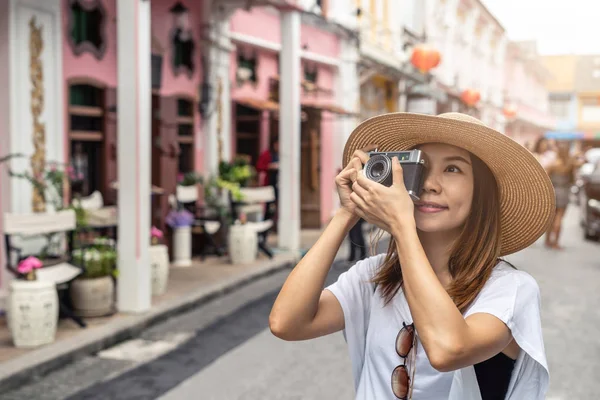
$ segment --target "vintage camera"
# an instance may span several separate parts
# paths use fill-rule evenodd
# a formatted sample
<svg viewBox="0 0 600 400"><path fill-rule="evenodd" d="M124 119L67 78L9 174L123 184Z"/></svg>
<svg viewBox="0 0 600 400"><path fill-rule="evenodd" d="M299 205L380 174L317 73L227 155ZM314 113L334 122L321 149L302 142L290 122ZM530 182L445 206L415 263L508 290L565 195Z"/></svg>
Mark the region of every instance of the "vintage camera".
<svg viewBox="0 0 600 400"><path fill-rule="evenodd" d="M407 190L412 198L418 200L422 189L425 167L425 161L420 150L409 150L411 151L391 152L371 152L367 154L371 157L364 166L363 172L366 177L371 180L390 187L393 181L392 158L397 157L402 166L404 181Z"/></svg>

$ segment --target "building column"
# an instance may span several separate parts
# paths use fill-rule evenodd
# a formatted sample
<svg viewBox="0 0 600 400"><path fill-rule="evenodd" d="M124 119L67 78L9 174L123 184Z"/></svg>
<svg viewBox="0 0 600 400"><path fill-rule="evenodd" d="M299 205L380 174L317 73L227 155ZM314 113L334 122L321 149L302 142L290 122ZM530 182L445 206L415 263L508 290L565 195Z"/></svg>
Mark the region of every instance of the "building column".
<svg viewBox="0 0 600 400"><path fill-rule="evenodd" d="M407 110L407 104L408 100L407 91L408 87L407 82L407 78L401 78L398 82L398 90L399 96L398 103L398 111L402 112L406 112Z"/></svg>
<svg viewBox="0 0 600 400"><path fill-rule="evenodd" d="M284 11L281 15L281 42L280 63L281 67L280 92L280 100L279 139L280 143L279 184L279 195L278 206L279 214L278 233L279 247L292 251L297 251L300 247L301 212L300 203L300 130L301 126L300 115L300 17L299 11Z"/></svg>
<svg viewBox="0 0 600 400"><path fill-rule="evenodd" d="M357 65L359 57L358 41L351 39L343 39L341 42L341 51L340 58L344 61L339 65L338 76L338 83L336 93L337 103L345 109L358 115L360 112L360 103L359 99L360 91L360 86ZM355 116L349 117L338 117L339 133L336 137L334 160L336 168L342 166L342 161L343 151L347 140L351 133L358 123L358 117Z"/></svg>
<svg viewBox="0 0 600 400"><path fill-rule="evenodd" d="M151 306L151 278L149 252L150 214L151 110L151 26L151 17L150 2L143 0L117 0L117 44L118 83L117 91L118 101L118 152L117 156L119 188L118 193L118 254L119 282L117 286L118 310L125 312L146 312Z"/></svg>
<svg viewBox="0 0 600 400"><path fill-rule="evenodd" d="M211 7L214 2L205 0L203 14L204 26L209 27L208 38L204 43L203 55L206 61L203 67L208 70L203 72L204 78L211 86L209 97L207 113L203 116L204 164L204 173L209 176L216 176L218 172L218 165L221 160L229 161L231 157L231 89L229 75L230 60L232 47L229 37L229 19L236 8L224 9Z"/></svg>
<svg viewBox="0 0 600 400"><path fill-rule="evenodd" d="M0 47L0 87L7 88L0 93L0 155L4 156L10 153L10 143L11 133L10 124L11 84L10 76L11 44L15 41L7 40ZM11 191L11 187L10 178L6 169L3 166L0 170L0 186L2 189L0 192L0 235L3 235L4 212L10 211ZM0 286L0 311L6 308L5 302L8 292L8 285L11 278L6 266L6 249L3 244L0 250ZM0 2L0 37L10 38L10 21L9 2Z"/></svg>

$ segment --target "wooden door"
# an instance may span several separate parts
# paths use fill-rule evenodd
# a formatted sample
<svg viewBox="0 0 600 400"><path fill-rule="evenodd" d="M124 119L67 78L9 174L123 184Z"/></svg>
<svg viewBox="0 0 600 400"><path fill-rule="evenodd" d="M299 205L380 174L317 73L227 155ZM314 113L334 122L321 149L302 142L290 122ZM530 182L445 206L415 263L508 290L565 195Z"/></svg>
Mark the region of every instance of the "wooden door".
<svg viewBox="0 0 600 400"><path fill-rule="evenodd" d="M262 112L258 110L235 104L235 138L236 142L235 147L235 156L241 156L247 158L251 165L255 166L260 154L260 136Z"/></svg>
<svg viewBox="0 0 600 400"><path fill-rule="evenodd" d="M168 199L168 195L175 193L177 181L178 155L179 147L177 133L177 99L173 97L169 97L153 96L152 107L152 184L164 189L164 195L153 196L153 201L152 220L155 225L163 230L166 228L164 220L169 210Z"/></svg>
<svg viewBox="0 0 600 400"><path fill-rule="evenodd" d="M160 116L160 96L153 93L151 104L151 150L151 184L161 187L161 177L162 153L160 145L161 141L160 127L161 123ZM151 224L160 228L161 229L165 229L162 225L162 213L160 199L158 199L154 196L152 196L151 207Z"/></svg>
<svg viewBox="0 0 600 400"><path fill-rule="evenodd" d="M319 110L309 110L307 113L307 120L302 122L301 129L301 229L321 229L321 212L320 203L321 199L320 182L320 173L321 169L320 158L321 153L320 148L320 136L321 114Z"/></svg>

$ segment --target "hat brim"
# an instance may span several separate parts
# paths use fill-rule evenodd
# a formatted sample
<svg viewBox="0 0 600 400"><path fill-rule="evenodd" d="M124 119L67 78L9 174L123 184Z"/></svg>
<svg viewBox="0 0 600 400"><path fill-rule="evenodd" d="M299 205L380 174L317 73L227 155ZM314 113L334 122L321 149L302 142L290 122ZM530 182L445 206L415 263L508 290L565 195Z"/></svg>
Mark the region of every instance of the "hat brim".
<svg viewBox="0 0 600 400"><path fill-rule="evenodd" d="M453 145L466 150L477 156L490 168L496 179L499 191L501 214L501 256L512 254L531 245L548 230L555 213L555 196L553 186L548 175L533 154L515 141L501 133L482 124L454 118L401 112L380 115L362 122L351 134L346 143L343 156L343 166L346 166L355 150L376 144L378 151L402 151L412 149L419 145L429 143L443 143Z"/></svg>

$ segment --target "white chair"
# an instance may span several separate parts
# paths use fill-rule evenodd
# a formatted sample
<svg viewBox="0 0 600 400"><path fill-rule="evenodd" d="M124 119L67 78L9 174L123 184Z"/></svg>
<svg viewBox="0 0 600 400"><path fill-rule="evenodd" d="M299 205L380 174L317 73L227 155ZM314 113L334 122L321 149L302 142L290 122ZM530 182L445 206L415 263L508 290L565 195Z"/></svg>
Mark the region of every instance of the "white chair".
<svg viewBox="0 0 600 400"><path fill-rule="evenodd" d="M36 254L24 254L25 240L44 235L63 233L67 235L66 245L61 250L62 256L51 261L41 260L44 264L42 268L36 270L36 280L54 283L59 291L67 290L69 283L83 272L80 268L71 264L71 254L76 224L76 216L74 210L65 210L54 213L40 213L22 214L4 213L4 230L6 251L7 267L16 276L18 263L29 255ZM60 311L72 319L82 327L86 326L82 320L74 315L71 310L59 299ZM22 241L21 246L16 246L13 242L13 237L19 237Z"/></svg>
<svg viewBox="0 0 600 400"><path fill-rule="evenodd" d="M238 219L241 213L246 214L248 222L257 233L259 238L258 244L260 250L264 252L269 258L273 257L272 251L267 246L267 236L274 224L268 209L265 208L271 203L275 201L275 191L273 186L265 186L261 187L240 188L242 199L241 201L232 201L232 212L234 219Z"/></svg>
<svg viewBox="0 0 600 400"><path fill-rule="evenodd" d="M104 206L103 196L99 191L95 191L89 196L73 200L73 205L76 207L80 207L86 211L86 223L91 228L109 228L118 226L118 215L116 206Z"/></svg>

